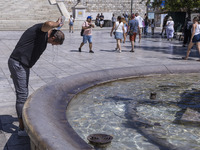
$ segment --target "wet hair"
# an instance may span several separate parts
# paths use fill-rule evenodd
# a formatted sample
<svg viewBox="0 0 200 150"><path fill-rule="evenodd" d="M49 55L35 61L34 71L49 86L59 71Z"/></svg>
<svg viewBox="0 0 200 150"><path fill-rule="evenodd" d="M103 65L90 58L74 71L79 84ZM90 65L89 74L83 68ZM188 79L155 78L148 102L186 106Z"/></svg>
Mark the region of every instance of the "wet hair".
<svg viewBox="0 0 200 150"><path fill-rule="evenodd" d="M56 39L52 40L58 44L62 45L65 38L65 36L63 32L59 30L53 29L50 35L50 37L56 37L54 38Z"/></svg>
<svg viewBox="0 0 200 150"><path fill-rule="evenodd" d="M122 20L121 16L118 16L117 19L119 22L120 24Z"/></svg>

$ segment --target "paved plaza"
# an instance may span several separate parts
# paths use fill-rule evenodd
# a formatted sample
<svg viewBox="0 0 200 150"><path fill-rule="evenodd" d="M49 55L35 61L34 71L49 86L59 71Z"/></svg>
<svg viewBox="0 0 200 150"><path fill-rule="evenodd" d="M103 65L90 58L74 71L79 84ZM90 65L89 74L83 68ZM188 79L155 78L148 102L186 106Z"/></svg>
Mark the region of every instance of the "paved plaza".
<svg viewBox="0 0 200 150"><path fill-rule="evenodd" d="M182 47L182 42L175 40L171 42L167 41L166 38L161 38L158 32L153 36L149 35L143 38L140 44L136 40L135 53L130 53L131 45L128 38L126 44L122 43L122 53L119 53L114 50L116 46L116 42L114 38L109 36L111 28L105 28L103 29L97 29L93 31L93 48L94 54L89 53L89 48L88 44L84 45L81 53L77 51L79 46L82 41L82 37L80 35L80 31L75 31L75 33L68 33L68 31L64 31L66 38L63 45L57 46L48 45L46 50L34 67L32 68L30 73L29 92L31 94L42 86L56 79L81 73L105 69L118 68L124 67L139 66L166 65L171 65L178 64L182 65L191 64L200 64L197 60L199 56L195 46L192 50L190 60L182 60L181 57L185 55L187 48ZM29 150L30 145L29 138L18 137L17 132L18 126L17 117L15 109L15 97L14 86L10 77L7 62L10 55L23 32L24 31L0 31L0 150Z"/></svg>

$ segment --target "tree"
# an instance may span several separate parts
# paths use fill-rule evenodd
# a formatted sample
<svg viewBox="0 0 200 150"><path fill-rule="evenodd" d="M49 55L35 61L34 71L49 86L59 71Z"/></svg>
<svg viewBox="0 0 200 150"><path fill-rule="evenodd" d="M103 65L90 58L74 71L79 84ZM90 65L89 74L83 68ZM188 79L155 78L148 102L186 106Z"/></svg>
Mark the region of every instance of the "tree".
<svg viewBox="0 0 200 150"><path fill-rule="evenodd" d="M196 10L194 9L199 10L200 10L200 0L154 0L153 4L151 1L153 0L148 0L147 3L147 4L152 3L154 8L159 8L166 11L182 11L187 12L189 17L191 16L191 11ZM164 2L164 7L162 7L162 5Z"/></svg>

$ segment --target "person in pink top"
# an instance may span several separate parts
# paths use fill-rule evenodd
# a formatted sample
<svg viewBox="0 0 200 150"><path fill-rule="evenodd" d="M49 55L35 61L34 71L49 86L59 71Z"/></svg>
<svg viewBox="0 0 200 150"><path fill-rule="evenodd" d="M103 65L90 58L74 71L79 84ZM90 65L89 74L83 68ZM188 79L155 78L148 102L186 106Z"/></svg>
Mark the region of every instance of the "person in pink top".
<svg viewBox="0 0 200 150"><path fill-rule="evenodd" d="M79 48L79 52L81 52L81 49L83 45L87 43L88 40L89 43L89 47L90 51L88 52L93 53L94 53L92 50L92 28L94 28L94 24L92 24L92 20L91 16L88 16L86 21L83 23L82 28L84 30L83 37L83 41L80 46Z"/></svg>

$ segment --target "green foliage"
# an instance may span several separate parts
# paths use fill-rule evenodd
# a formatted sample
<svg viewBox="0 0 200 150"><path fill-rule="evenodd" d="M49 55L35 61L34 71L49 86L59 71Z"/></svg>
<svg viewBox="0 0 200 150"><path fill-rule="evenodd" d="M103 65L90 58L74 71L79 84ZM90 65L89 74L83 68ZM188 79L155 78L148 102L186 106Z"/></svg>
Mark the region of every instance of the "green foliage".
<svg viewBox="0 0 200 150"><path fill-rule="evenodd" d="M195 8L200 9L200 0L165 0L165 6L166 7L162 8L161 7L162 0L154 0L153 5L154 8L158 8L169 11L189 11ZM148 0L147 4L150 3L150 0Z"/></svg>

